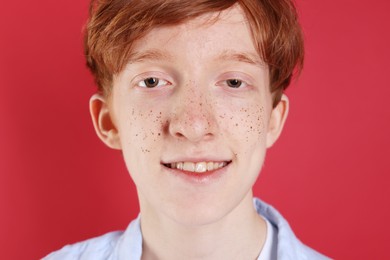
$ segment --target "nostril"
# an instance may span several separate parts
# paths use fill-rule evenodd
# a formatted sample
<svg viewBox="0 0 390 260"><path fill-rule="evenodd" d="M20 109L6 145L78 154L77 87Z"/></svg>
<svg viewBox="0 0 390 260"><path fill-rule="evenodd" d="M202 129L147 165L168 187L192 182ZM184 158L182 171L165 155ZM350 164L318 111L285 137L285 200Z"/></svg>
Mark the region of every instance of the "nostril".
<svg viewBox="0 0 390 260"><path fill-rule="evenodd" d="M181 138L185 136L181 133L179 132L178 132L175 133L176 137L180 137Z"/></svg>

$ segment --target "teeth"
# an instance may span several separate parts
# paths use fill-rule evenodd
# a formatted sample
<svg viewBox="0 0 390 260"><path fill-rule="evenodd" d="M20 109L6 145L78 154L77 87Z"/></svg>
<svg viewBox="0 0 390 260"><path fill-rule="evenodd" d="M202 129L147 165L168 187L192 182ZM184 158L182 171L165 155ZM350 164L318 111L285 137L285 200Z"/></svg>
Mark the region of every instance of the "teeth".
<svg viewBox="0 0 390 260"><path fill-rule="evenodd" d="M196 167L195 171L200 173L208 171L207 170L207 164L204 162L199 162L201 163L196 163Z"/></svg>
<svg viewBox="0 0 390 260"><path fill-rule="evenodd" d="M190 162L184 162L183 166L183 170L186 171L190 171L195 172L195 164Z"/></svg>
<svg viewBox="0 0 390 260"><path fill-rule="evenodd" d="M176 164L176 168L180 170L183 170L183 163L181 162L177 163L178 164L174 163L170 166L173 168L174 168L174 164Z"/></svg>
<svg viewBox="0 0 390 260"><path fill-rule="evenodd" d="M212 162L208 162L207 165L207 170L210 171L214 169L214 163Z"/></svg>
<svg viewBox="0 0 390 260"><path fill-rule="evenodd" d="M208 171L216 170L223 167L227 165L227 162L200 162L196 163L190 162L178 162L176 163L172 163L168 166L173 169L177 169L191 172L202 173Z"/></svg>

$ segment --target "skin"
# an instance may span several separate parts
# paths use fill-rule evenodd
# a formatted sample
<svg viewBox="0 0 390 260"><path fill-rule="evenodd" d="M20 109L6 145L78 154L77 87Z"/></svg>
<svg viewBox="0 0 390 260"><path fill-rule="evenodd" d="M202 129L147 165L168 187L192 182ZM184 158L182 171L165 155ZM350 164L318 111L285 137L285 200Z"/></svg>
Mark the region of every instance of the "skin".
<svg viewBox="0 0 390 260"><path fill-rule="evenodd" d="M97 134L109 147L122 150L126 165L137 188L141 212L141 226L143 234L143 259L254 259L259 255L266 236L266 226L264 220L254 211L252 188L261 170L267 149L276 141L283 127L288 112L288 101L285 95L276 107L272 109L272 95L269 89L269 75L267 66L261 60L255 48L246 19L239 6L223 11L215 21L215 14L208 14L177 26L156 28L135 44L133 58L122 72L114 76L112 93L107 97L97 94L91 98L90 107L92 117ZM229 163L216 178L195 179L183 178L184 174L173 174L163 163L182 161L225 161ZM147 88L144 80L149 78L160 80L155 88ZM232 88L229 83L232 78L241 81L240 88Z"/></svg>

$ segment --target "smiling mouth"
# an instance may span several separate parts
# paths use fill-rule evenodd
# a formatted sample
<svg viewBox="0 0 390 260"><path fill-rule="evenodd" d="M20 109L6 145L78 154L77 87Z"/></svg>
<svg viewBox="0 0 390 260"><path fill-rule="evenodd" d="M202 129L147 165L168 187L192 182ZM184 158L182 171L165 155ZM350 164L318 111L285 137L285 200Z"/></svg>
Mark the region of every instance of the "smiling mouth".
<svg viewBox="0 0 390 260"><path fill-rule="evenodd" d="M190 162L177 162L165 164L162 165L171 169L175 169L189 172L200 173L208 172L217 170L222 168L228 165L232 161L226 161L222 162L196 162L198 163Z"/></svg>

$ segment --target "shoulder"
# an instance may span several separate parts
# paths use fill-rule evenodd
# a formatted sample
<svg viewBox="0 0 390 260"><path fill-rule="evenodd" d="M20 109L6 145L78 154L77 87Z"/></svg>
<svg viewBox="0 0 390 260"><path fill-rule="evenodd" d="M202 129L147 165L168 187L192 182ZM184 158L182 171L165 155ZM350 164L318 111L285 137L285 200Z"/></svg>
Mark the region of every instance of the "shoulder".
<svg viewBox="0 0 390 260"><path fill-rule="evenodd" d="M142 235L140 225L140 215L130 223L125 231L119 231L111 232L101 236L83 241L72 245L68 245L59 250L52 253L42 259L43 260L100 260L129 259L140 259L142 254Z"/></svg>
<svg viewBox="0 0 390 260"><path fill-rule="evenodd" d="M73 244L64 246L63 248L57 251L53 252L42 259L43 260L58 260L56 259L66 260L81 259L79 260L88 259L92 259L96 260L103 259L109 259L113 253L117 244L121 237L123 233L122 231L114 231L116 232L111 232L104 235Z"/></svg>

